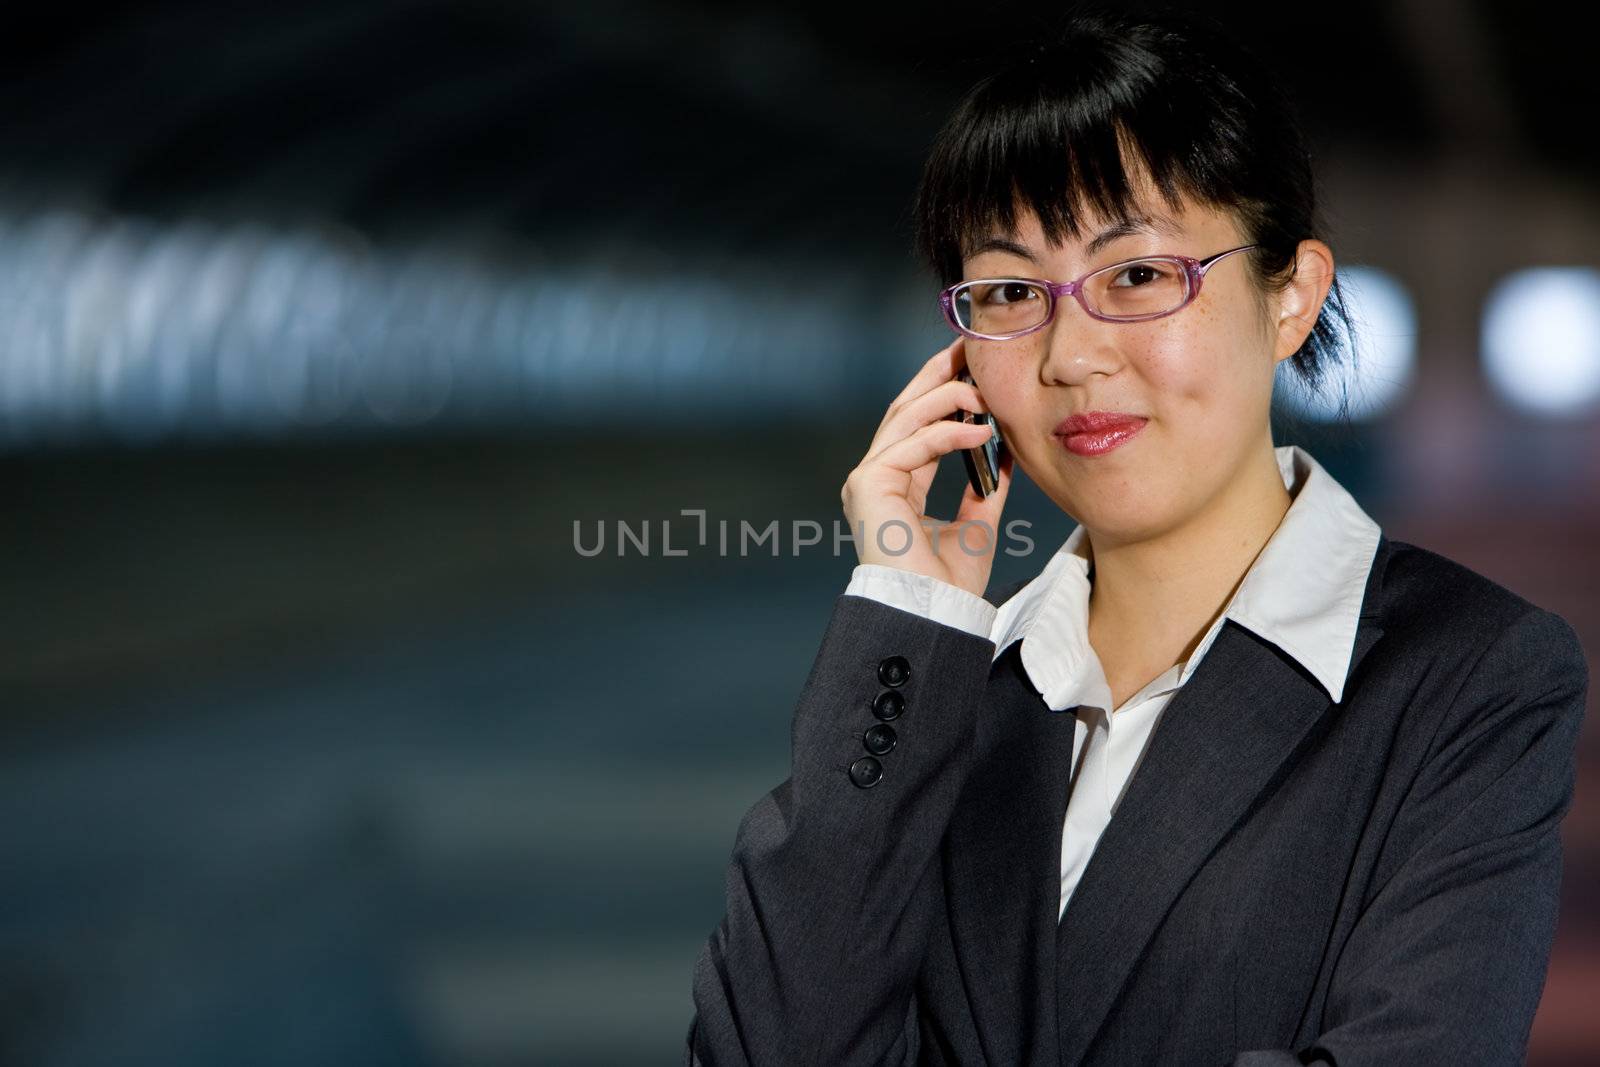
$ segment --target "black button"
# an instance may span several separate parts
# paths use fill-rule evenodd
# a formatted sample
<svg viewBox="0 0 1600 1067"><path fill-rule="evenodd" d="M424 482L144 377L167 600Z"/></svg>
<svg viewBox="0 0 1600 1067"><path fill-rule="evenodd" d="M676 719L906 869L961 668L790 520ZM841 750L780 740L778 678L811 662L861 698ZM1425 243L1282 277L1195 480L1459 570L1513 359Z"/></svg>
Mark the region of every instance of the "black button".
<svg viewBox="0 0 1600 1067"><path fill-rule="evenodd" d="M906 702L904 697L901 693L891 690L886 690L878 695L872 704L872 712L877 719L886 722L896 719L904 712Z"/></svg>
<svg viewBox="0 0 1600 1067"><path fill-rule="evenodd" d="M863 742L866 749L875 756L885 755L895 747L897 736L894 728L886 724L881 723L869 728L863 735Z"/></svg>
<svg viewBox="0 0 1600 1067"><path fill-rule="evenodd" d="M856 760L849 766L849 776L855 785L862 788L869 788L877 784L882 778L882 763L869 755Z"/></svg>
<svg viewBox="0 0 1600 1067"><path fill-rule="evenodd" d="M908 662L903 656L892 656L881 661L878 667L878 677L883 684L890 687L900 687L908 680L910 673L910 667Z"/></svg>

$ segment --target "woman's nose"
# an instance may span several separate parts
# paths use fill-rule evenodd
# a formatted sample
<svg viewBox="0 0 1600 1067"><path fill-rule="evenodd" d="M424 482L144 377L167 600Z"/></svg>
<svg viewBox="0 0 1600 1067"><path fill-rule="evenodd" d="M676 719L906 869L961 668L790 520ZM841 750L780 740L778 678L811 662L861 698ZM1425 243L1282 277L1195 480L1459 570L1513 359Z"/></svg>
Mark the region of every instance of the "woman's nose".
<svg viewBox="0 0 1600 1067"><path fill-rule="evenodd" d="M1104 322L1090 316L1073 297L1063 297L1057 303L1052 320L1039 334L1042 346L1040 368L1041 383L1048 385L1082 385L1097 374L1109 376L1117 371L1124 363L1118 347L1117 324Z"/></svg>

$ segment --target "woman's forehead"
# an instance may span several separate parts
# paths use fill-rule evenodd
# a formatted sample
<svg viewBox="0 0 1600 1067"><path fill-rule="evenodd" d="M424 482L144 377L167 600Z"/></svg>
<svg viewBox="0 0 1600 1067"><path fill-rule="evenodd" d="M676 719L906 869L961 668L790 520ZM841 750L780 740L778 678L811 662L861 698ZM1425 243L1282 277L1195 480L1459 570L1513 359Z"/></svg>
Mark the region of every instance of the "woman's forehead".
<svg viewBox="0 0 1600 1067"><path fill-rule="evenodd" d="M1076 236L1063 230L1051 235L1047 233L1042 221L1032 207L1020 203L1015 206L1013 224L1008 228L997 218L983 231L975 234L965 255L972 257L987 251L1011 251L1018 246L1036 250L1078 250L1092 256L1121 237L1144 235L1183 241L1215 223L1227 221L1218 211L1182 198L1176 210L1164 202L1134 201L1124 215L1086 207L1067 216L1078 227Z"/></svg>

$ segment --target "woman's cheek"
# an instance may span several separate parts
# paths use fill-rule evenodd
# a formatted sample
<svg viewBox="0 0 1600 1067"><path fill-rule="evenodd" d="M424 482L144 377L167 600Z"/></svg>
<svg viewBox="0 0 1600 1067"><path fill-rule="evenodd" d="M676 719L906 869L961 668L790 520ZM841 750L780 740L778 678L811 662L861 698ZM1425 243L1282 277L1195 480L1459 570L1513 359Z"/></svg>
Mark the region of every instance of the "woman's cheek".
<svg viewBox="0 0 1600 1067"><path fill-rule="evenodd" d="M1151 387L1163 396L1187 401L1203 398L1209 382L1213 380L1212 354L1192 337L1177 333L1170 333L1161 337L1147 349L1144 363L1144 373Z"/></svg>
<svg viewBox="0 0 1600 1067"><path fill-rule="evenodd" d="M989 383L987 390L980 386L980 392L984 400L1004 426L1009 425L1019 430L1028 425L1035 417L1035 408L1041 403L1040 398L1030 393L1027 381L1015 370L1007 369L999 373L991 372L984 380Z"/></svg>

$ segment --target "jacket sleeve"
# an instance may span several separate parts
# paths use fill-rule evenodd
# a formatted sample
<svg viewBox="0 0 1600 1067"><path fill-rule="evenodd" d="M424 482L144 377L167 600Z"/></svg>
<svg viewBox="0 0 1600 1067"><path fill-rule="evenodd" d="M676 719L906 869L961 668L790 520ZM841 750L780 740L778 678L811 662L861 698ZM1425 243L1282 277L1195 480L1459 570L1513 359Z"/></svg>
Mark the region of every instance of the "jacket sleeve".
<svg viewBox="0 0 1600 1067"><path fill-rule="evenodd" d="M918 1029L912 992L937 904L937 851L971 765L971 741L995 646L987 639L867 597L839 595L816 657L793 714L791 776L751 807L738 828L726 880L726 913L696 961L693 978L694 1013L684 1063L712 1067L812 1064L835 1066L914 1063ZM865 748L864 732L880 725L892 730L894 748L873 757ZM885 723L873 709L879 700L886 715L899 700L904 708ZM896 657L910 672L895 685ZM877 760L882 777L872 783L871 766L861 760Z"/></svg>
<svg viewBox="0 0 1600 1067"><path fill-rule="evenodd" d="M985 638L991 636L998 609L987 600L939 579L912 571L879 564L857 564L845 594L867 597Z"/></svg>
<svg viewBox="0 0 1600 1067"><path fill-rule="evenodd" d="M1331 978L1322 1034L1304 1050L1260 1050L1240 1054L1234 1067L1288 1067L1301 1064L1364 1065L1521 1065L1542 991L1555 931L1562 863L1559 825L1572 800L1575 776L1575 751L1588 688L1587 667L1575 632L1560 616L1535 608L1495 639L1472 669L1435 737L1388 837L1395 862L1382 868Z"/></svg>

